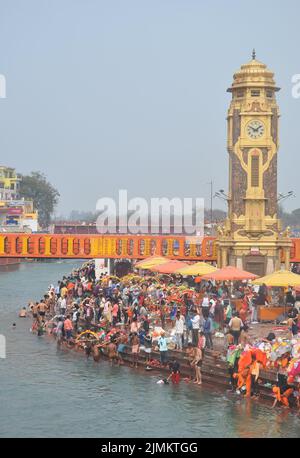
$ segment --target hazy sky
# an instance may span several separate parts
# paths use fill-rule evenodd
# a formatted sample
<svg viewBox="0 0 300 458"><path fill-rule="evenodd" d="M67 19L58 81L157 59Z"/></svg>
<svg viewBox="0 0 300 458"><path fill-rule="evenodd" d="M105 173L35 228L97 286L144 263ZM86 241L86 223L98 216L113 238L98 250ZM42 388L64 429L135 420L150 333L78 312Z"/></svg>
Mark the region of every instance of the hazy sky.
<svg viewBox="0 0 300 458"><path fill-rule="evenodd" d="M292 75L300 73L300 45L299 36L300 0L273 1L195 0L47 0L0 0L0 74L5 74L7 85L7 99L0 99L0 164L15 166L20 173L42 170L62 194L56 213L69 213L72 209L93 210L99 197L114 197L120 189L127 189L130 197L204 197L209 207L209 181L213 179L215 189L227 189L228 177L226 142L226 112L231 98L226 89L231 85L233 72L250 59L253 46L257 51L257 59L267 64L275 73L277 83L282 89L278 96L281 113L281 146L279 154L279 192L294 190L297 197L286 202L285 209L300 208L300 99L292 98ZM223 203L214 199L214 206L221 208Z"/></svg>

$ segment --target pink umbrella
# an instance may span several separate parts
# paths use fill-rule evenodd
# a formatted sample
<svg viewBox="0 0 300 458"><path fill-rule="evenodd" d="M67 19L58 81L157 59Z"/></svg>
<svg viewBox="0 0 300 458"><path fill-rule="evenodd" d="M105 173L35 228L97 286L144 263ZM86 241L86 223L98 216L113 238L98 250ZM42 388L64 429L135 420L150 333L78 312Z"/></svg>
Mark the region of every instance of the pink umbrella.
<svg viewBox="0 0 300 458"><path fill-rule="evenodd" d="M219 269L209 274L202 275L202 279L208 280L225 281L225 280L232 281L252 280L258 278L258 276L254 274L232 266L228 266L221 269Z"/></svg>
<svg viewBox="0 0 300 458"><path fill-rule="evenodd" d="M149 270L160 273L170 274L173 273L179 269L189 266L188 265L187 263L175 260L172 260L168 262L167 263L151 267Z"/></svg>

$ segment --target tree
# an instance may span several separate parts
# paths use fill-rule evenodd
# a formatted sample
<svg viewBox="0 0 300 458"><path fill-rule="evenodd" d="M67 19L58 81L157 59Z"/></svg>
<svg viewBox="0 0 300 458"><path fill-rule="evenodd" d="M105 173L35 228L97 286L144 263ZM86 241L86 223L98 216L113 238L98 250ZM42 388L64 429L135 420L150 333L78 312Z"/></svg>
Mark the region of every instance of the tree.
<svg viewBox="0 0 300 458"><path fill-rule="evenodd" d="M31 174L22 176L22 180L20 184L20 196L26 199L32 199L34 204L35 209L38 211L38 215L39 223L42 228L48 227L51 221L51 216L54 210L56 204L58 203L59 193L52 185L52 184L47 181L46 177L42 172L37 171L35 172L31 172Z"/></svg>
<svg viewBox="0 0 300 458"><path fill-rule="evenodd" d="M96 221L97 217L97 213L90 211L84 211L72 210L69 216L69 220L79 222L87 222L91 223Z"/></svg>
<svg viewBox="0 0 300 458"><path fill-rule="evenodd" d="M292 211L292 215L296 218L296 221L297 219L299 223L300 219L300 208L298 208Z"/></svg>

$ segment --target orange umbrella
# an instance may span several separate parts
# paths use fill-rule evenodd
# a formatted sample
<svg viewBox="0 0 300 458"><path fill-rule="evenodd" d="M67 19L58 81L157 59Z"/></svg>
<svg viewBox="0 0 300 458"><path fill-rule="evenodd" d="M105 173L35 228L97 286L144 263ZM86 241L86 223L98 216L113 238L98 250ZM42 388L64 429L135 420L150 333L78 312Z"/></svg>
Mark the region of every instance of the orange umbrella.
<svg viewBox="0 0 300 458"><path fill-rule="evenodd" d="M151 270L159 273L163 273L168 274L173 273L179 269L188 266L188 264L187 263L175 260L172 260L168 262L163 264L154 266L149 269Z"/></svg>
<svg viewBox="0 0 300 458"><path fill-rule="evenodd" d="M208 280L225 281L225 280L232 281L252 280L253 279L258 278L258 276L254 274L232 266L228 266L221 269L219 269L214 272L202 276L202 279Z"/></svg>

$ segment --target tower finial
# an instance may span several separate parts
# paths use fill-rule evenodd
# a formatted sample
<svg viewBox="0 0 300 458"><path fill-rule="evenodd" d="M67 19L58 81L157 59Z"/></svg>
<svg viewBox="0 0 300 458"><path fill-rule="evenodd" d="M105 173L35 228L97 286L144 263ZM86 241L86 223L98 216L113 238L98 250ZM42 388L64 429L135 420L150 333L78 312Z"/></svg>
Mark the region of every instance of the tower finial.
<svg viewBox="0 0 300 458"><path fill-rule="evenodd" d="M256 58L256 53L255 49L253 49L252 54L252 59L255 60Z"/></svg>

